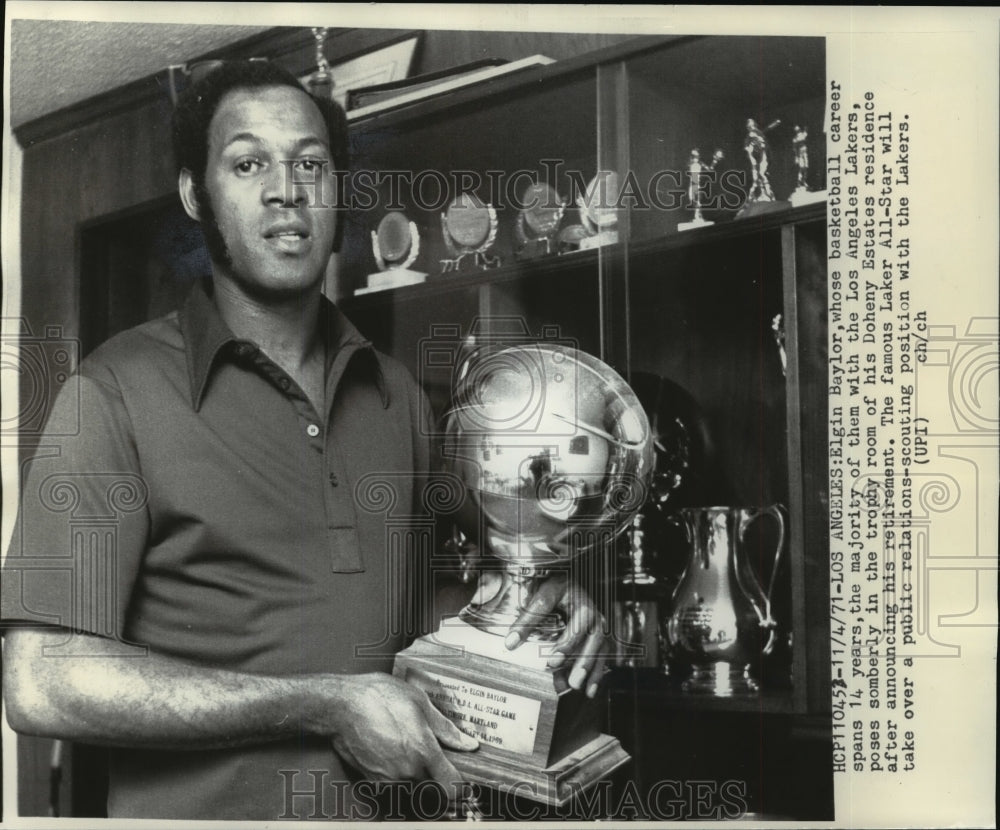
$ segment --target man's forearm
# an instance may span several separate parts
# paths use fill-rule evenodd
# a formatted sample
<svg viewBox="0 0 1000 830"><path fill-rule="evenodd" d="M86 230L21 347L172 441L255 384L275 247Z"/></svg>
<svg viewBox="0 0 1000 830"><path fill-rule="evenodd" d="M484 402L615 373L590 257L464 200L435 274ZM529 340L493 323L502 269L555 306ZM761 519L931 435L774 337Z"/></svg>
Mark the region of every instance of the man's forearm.
<svg viewBox="0 0 1000 830"><path fill-rule="evenodd" d="M216 748L274 741L303 733L330 735L339 698L351 694L351 678L334 675L272 677L205 668L155 654L96 656L107 652L106 641L83 633L70 636L64 630L20 629L7 632L4 653L4 686L10 723L18 731L97 744L172 749ZM59 654L43 654L43 647L59 645Z"/></svg>

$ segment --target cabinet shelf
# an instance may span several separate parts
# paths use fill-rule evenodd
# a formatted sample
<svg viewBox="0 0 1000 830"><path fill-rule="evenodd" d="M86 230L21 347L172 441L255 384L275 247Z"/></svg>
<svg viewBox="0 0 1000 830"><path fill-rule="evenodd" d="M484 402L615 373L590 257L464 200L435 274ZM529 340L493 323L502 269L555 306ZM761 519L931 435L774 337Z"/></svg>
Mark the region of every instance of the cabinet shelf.
<svg viewBox="0 0 1000 830"><path fill-rule="evenodd" d="M619 258L625 255L626 245L621 242L599 248L510 262L497 268L446 274L432 274L422 283L342 298L340 302L347 309L366 309L396 302L434 297L447 292L527 280L540 280L552 275L570 272L597 273L599 256ZM757 217L720 222L714 225L629 244L627 248L628 256L643 257L686 248L694 250L791 226L825 219L826 211L824 202L761 215Z"/></svg>
<svg viewBox="0 0 1000 830"><path fill-rule="evenodd" d="M366 309L403 300L435 297L448 292L488 286L500 285L521 280L540 280L552 275L573 272L589 272L596 275L598 266L598 250L590 250L517 261L495 268L444 274L430 274L425 282L344 298L340 301L345 309Z"/></svg>

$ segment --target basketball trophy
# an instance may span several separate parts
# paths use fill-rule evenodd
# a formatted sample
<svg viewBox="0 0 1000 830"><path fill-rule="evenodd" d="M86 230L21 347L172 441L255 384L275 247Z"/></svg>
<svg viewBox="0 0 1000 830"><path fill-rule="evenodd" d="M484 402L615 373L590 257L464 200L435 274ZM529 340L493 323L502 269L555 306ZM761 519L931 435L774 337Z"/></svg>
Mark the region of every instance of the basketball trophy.
<svg viewBox="0 0 1000 830"><path fill-rule="evenodd" d="M826 190L813 191L808 184L809 166L808 141L808 132L804 127L794 126L792 146L793 150L793 159L796 171L796 186L789 198L789 202L796 207L823 201L826 197Z"/></svg>
<svg viewBox="0 0 1000 830"><path fill-rule="evenodd" d="M492 597L477 597L457 616L443 620L437 632L418 639L395 658L394 674L424 689L435 705L461 729L481 741L478 751L446 753L467 781L495 786L547 804L561 805L629 761L618 740L599 731L595 701L568 685L571 658L555 669L546 665L568 622L556 612L516 649L508 650L504 640L540 581L583 557L614 557L616 538L644 502L654 456L648 419L636 395L616 372L592 356L566 346L545 342L485 349L471 361L457 383L453 403L445 417L443 451L447 468L465 484L465 500L457 515L463 532L474 539L499 572L499 590Z"/></svg>
<svg viewBox="0 0 1000 830"><path fill-rule="evenodd" d="M769 170L769 146L765 134L781 124L780 119L774 121L764 128L760 128L755 120L751 118L746 121L747 134L744 143L744 150L750 163L752 183L744 204L736 214L736 218L746 218L790 207L788 201L777 201L770 183Z"/></svg>
<svg viewBox="0 0 1000 830"><path fill-rule="evenodd" d="M688 196L689 203L694 213L692 220L678 224L678 230L683 231L715 224L711 221L705 220L702 213L702 176L715 170L716 166L724 157L722 150L718 148L713 155L712 161L708 164L702 164L699 150L696 148L691 151L688 168L689 181Z"/></svg>

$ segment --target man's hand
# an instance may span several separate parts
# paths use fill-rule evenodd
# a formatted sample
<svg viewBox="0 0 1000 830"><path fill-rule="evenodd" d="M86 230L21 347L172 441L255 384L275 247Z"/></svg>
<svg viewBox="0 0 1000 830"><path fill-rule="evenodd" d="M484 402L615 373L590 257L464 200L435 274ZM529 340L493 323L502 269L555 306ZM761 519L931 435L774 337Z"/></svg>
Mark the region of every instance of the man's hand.
<svg viewBox="0 0 1000 830"><path fill-rule="evenodd" d="M508 649L516 648L557 609L563 612L567 618L565 631L555 643L547 665L553 668L563 665L568 658L574 662L567 682L573 689L583 689L588 697L596 696L603 674L610 645L605 633L607 621L587 593L564 572L555 572L541 582L510 629L505 642ZM481 574L476 600L481 601L488 600L500 587L499 575L486 571Z"/></svg>
<svg viewBox="0 0 1000 830"><path fill-rule="evenodd" d="M478 741L462 732L446 717L437 710L423 691L386 674L370 674L340 678L341 687L337 695L342 705L329 713L333 746L341 757L373 780L386 781L434 779L451 794L463 780L440 747L468 751L478 748Z"/></svg>

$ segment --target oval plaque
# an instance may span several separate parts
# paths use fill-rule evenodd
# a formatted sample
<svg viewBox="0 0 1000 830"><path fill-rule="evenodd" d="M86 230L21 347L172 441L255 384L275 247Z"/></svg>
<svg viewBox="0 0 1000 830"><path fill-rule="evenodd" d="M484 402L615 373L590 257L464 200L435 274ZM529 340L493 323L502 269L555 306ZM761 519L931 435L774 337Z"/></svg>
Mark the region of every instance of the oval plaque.
<svg viewBox="0 0 1000 830"><path fill-rule="evenodd" d="M446 216L447 232L458 245L465 248L474 249L486 241L490 234L491 220L489 209L474 193L463 193L454 199L447 209Z"/></svg>
<svg viewBox="0 0 1000 830"><path fill-rule="evenodd" d="M411 246L411 232L409 222L402 212L394 211L386 214L378 225L377 232L379 250L383 259L388 263L396 263L406 258Z"/></svg>

